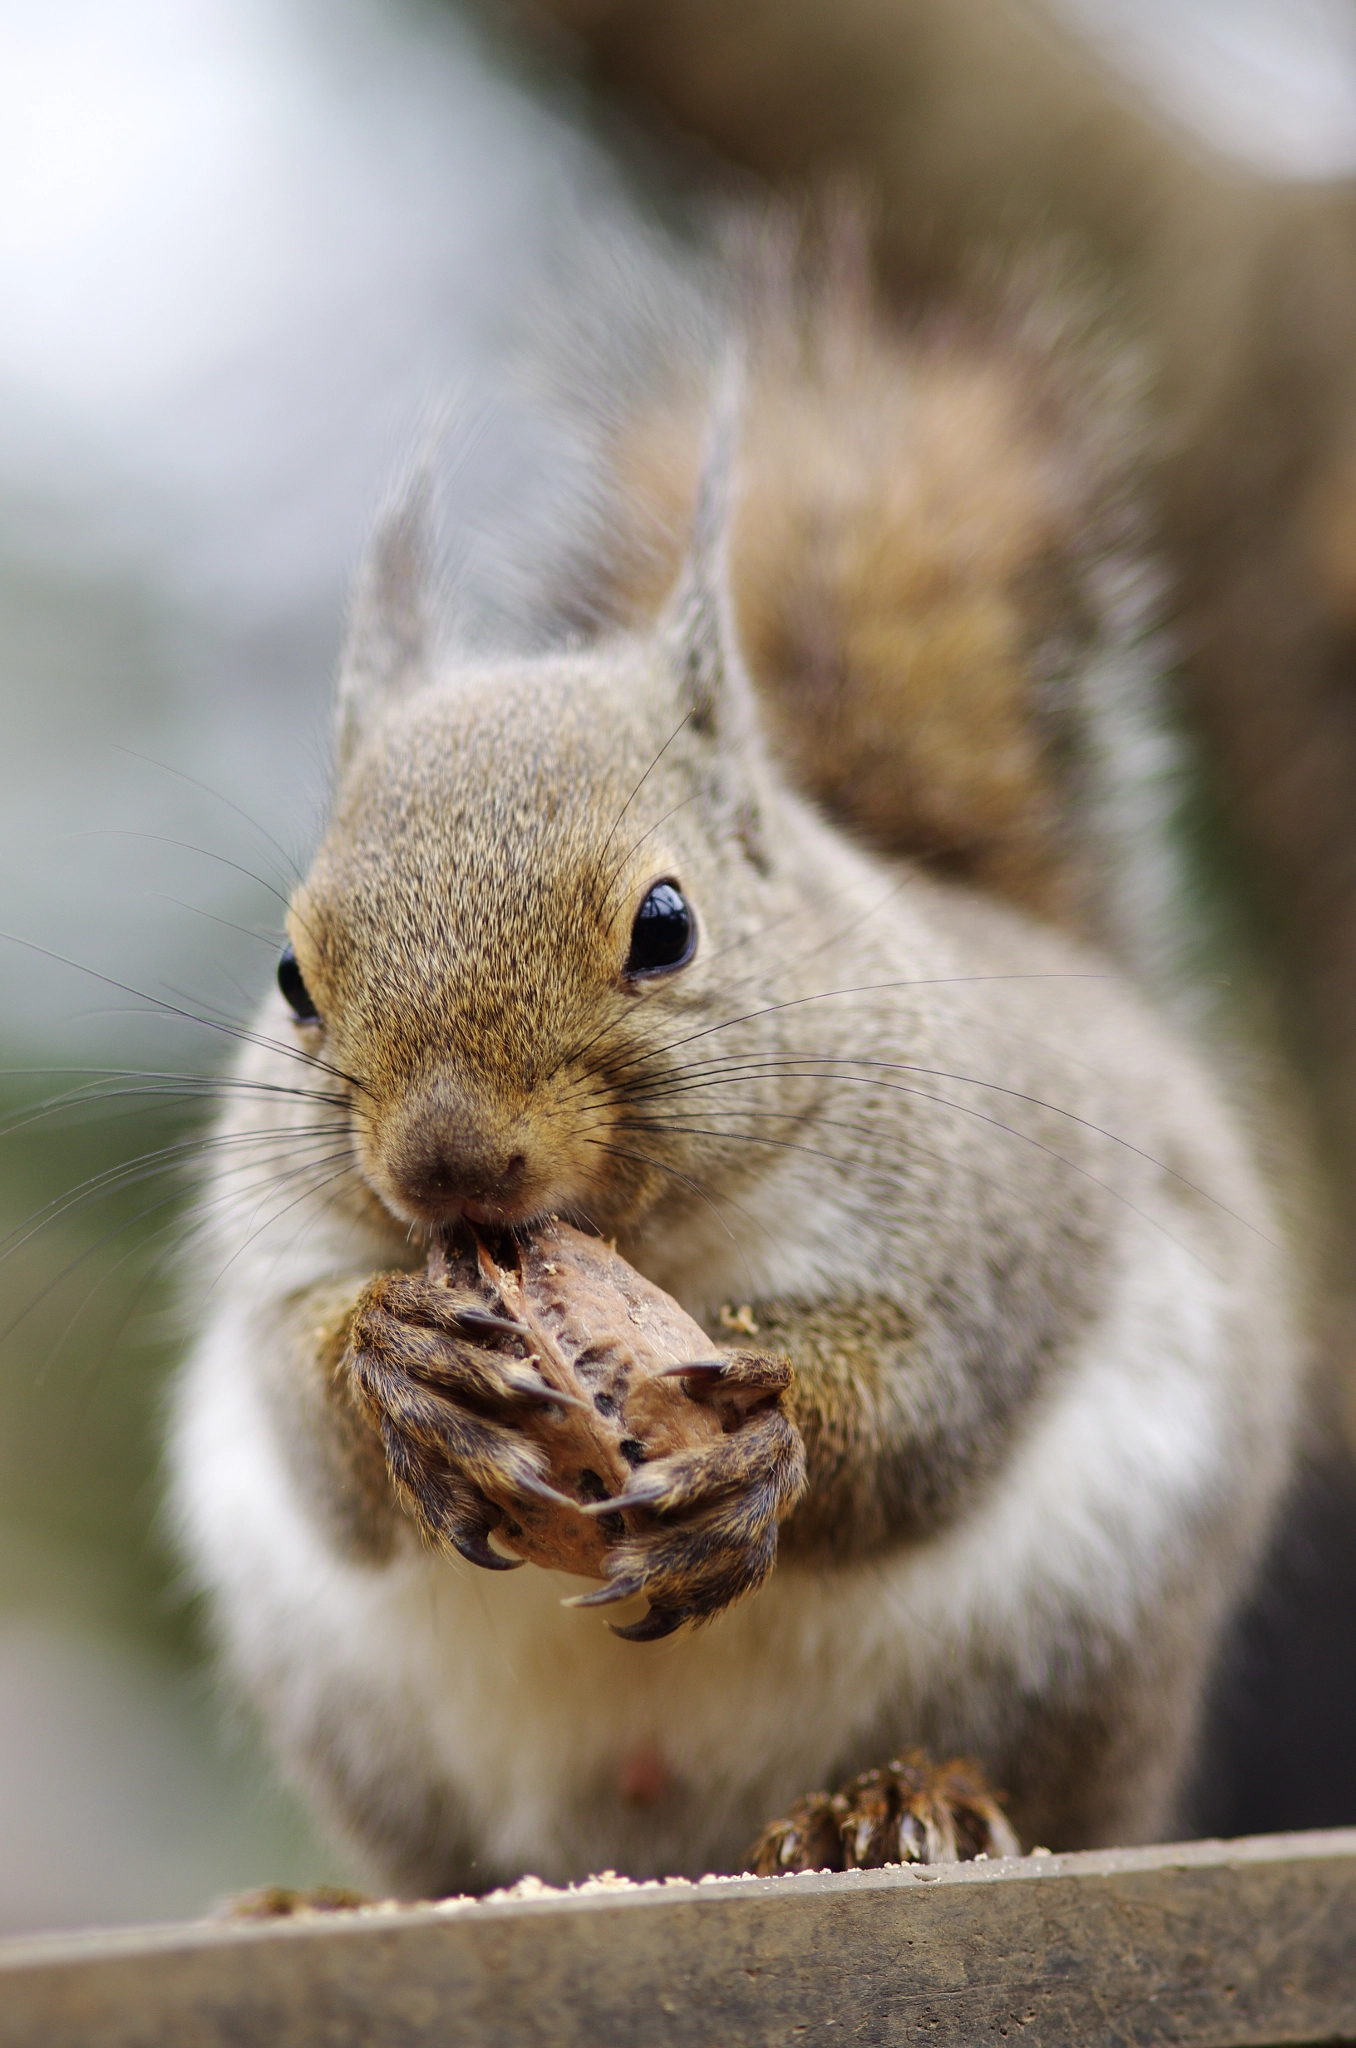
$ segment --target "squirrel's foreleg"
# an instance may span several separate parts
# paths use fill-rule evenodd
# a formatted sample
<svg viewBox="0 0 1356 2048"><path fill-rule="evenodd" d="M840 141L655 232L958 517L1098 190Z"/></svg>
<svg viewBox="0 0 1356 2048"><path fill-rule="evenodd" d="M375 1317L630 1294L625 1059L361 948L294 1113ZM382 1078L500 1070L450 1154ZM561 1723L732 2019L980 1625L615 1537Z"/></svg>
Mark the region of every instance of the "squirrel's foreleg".
<svg viewBox="0 0 1356 2048"><path fill-rule="evenodd" d="M384 1564L393 1554L402 1517L391 1482L381 1440L356 1398L345 1364L356 1309L369 1283L363 1278L324 1281L286 1297L278 1306L274 1338L255 1352L264 1392L277 1422L277 1439L307 1507L340 1553L358 1562Z"/></svg>
<svg viewBox="0 0 1356 2048"><path fill-rule="evenodd" d="M1027 1359L1002 1354L975 1332L916 1315L896 1298L883 1293L806 1303L756 1302L749 1311L761 1340L789 1357L794 1372L783 1406L805 1445L806 1485L780 1536L783 1555L816 1564L845 1565L879 1555L903 1540L926 1536L946 1523L991 1476L1011 1442L1013 1421L1035 1394L1059 1354L1053 1346Z"/></svg>

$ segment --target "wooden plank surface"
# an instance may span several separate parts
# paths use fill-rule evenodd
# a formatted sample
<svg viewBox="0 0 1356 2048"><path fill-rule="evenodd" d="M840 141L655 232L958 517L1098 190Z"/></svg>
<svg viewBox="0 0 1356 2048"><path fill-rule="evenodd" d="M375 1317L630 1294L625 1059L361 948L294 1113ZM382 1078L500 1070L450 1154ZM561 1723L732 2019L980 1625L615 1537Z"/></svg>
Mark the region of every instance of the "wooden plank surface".
<svg viewBox="0 0 1356 2048"><path fill-rule="evenodd" d="M1045 2048L1174 2043L1200 2048L1277 2048L1277 2044L1356 2040L1356 1829L1221 1843L945 1867L919 1876L904 1870L637 1888L250 1923L223 1923L0 1943L0 2048L226 2048L266 2042L270 2048L450 2048L767 2048L842 2040L875 2048L922 2041L945 2048L1016 2039Z"/></svg>

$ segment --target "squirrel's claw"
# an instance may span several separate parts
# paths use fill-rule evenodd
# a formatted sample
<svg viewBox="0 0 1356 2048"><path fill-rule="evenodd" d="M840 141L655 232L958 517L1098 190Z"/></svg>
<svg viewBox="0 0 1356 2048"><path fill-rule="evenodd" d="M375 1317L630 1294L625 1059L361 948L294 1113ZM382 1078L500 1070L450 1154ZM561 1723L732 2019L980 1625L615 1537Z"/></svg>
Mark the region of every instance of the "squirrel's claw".
<svg viewBox="0 0 1356 2048"><path fill-rule="evenodd" d="M507 1557L489 1547L488 1535L502 1516L477 1490L460 1481L439 1455L400 1432L383 1420L382 1432L392 1479L426 1534L436 1541L450 1545L463 1559L484 1569L500 1571L517 1569L525 1560Z"/></svg>
<svg viewBox="0 0 1356 2048"><path fill-rule="evenodd" d="M770 1489L772 1513L780 1517L804 1482L792 1473L800 1441L788 1419L775 1410L700 1449L655 1460L636 1471L620 1494L601 1505L615 1512L642 1507L668 1516L696 1508L714 1509L719 1502L738 1512L755 1496Z"/></svg>
<svg viewBox="0 0 1356 2048"><path fill-rule="evenodd" d="M447 1539L460 1556L476 1566L494 1571L512 1571L520 1568L526 1563L526 1559L507 1556L492 1549L481 1530L461 1530L454 1526L447 1530Z"/></svg>
<svg viewBox="0 0 1356 2048"><path fill-rule="evenodd" d="M661 1471L657 1470L629 1480L621 1493L596 1501L578 1504L580 1513L593 1517L604 1517L626 1509L650 1506L663 1501L669 1483Z"/></svg>
<svg viewBox="0 0 1356 2048"><path fill-rule="evenodd" d="M628 1627L609 1623L610 1631L619 1638L631 1642L651 1642L660 1640L675 1632L693 1618L689 1610L681 1608L669 1608L661 1604L652 1604L646 1615Z"/></svg>
<svg viewBox="0 0 1356 2048"><path fill-rule="evenodd" d="M566 1508L574 1512L579 1512L580 1502L556 1489L535 1474L518 1471L513 1474L510 1483L515 1490L554 1506Z"/></svg>
<svg viewBox="0 0 1356 2048"><path fill-rule="evenodd" d="M592 1608L620 1602L630 1598L641 1592L645 1586L642 1576L620 1574L613 1577L604 1585L586 1593L570 1597L563 1601L562 1605L573 1608Z"/></svg>
<svg viewBox="0 0 1356 2048"><path fill-rule="evenodd" d="M390 1274L379 1279L380 1298L362 1303L354 1322L353 1347L393 1356L410 1376L478 1412L503 1416L520 1403L590 1409L578 1396L555 1387L542 1377L533 1358L499 1348L505 1339L515 1340L530 1352L532 1332L518 1321L492 1312L422 1275Z"/></svg>
<svg viewBox="0 0 1356 2048"><path fill-rule="evenodd" d="M659 1460L638 1471L623 1493L596 1507L604 1512L642 1511L645 1523L609 1551L610 1584L575 1604L599 1606L642 1590L650 1599L650 1616L615 1632L632 1641L655 1641L687 1622L709 1618L764 1582L776 1561L777 1525L799 1497L805 1485L804 1449L798 1432L780 1410L771 1407L713 1443Z"/></svg>
<svg viewBox="0 0 1356 2048"><path fill-rule="evenodd" d="M679 1362L664 1368L659 1376L717 1380L725 1384L761 1388L768 1391L782 1392L791 1382L794 1372L789 1360L780 1354L732 1350L709 1358Z"/></svg>
<svg viewBox="0 0 1356 2048"><path fill-rule="evenodd" d="M589 1403L574 1395L559 1389L525 1371L516 1372L506 1369L504 1373L505 1382L515 1395L532 1405L543 1406L555 1405L575 1408L591 1416L594 1411Z"/></svg>
<svg viewBox="0 0 1356 2048"><path fill-rule="evenodd" d="M465 1334L475 1336L487 1334L512 1335L530 1344L533 1334L527 1326L509 1318L496 1315L476 1305L459 1306L455 1308L453 1319L455 1327Z"/></svg>
<svg viewBox="0 0 1356 2048"><path fill-rule="evenodd" d="M657 1641L673 1633L693 1617L689 1610L652 1600L647 1613L629 1625L608 1624L612 1633L624 1640L635 1642ZM576 1608L593 1608L621 1602L644 1590L643 1579L634 1575L622 1575L611 1579L607 1585L567 1600L561 1604Z"/></svg>
<svg viewBox="0 0 1356 2048"><path fill-rule="evenodd" d="M890 1863L929 1864L966 1860L982 1855L992 1858L1021 1856L1021 1847L996 1793L972 1760L960 1758L937 1765L921 1750L912 1750L883 1767L859 1774L837 1793L814 1792L796 1802L785 1817L769 1824L747 1854L745 1868L760 1876L825 1869L878 1868Z"/></svg>
<svg viewBox="0 0 1356 2048"><path fill-rule="evenodd" d="M688 1397L727 1411L728 1426L736 1427L761 1407L771 1405L790 1383L794 1373L789 1359L781 1355L741 1351L733 1351L710 1358L687 1361L665 1368L660 1377L682 1378Z"/></svg>

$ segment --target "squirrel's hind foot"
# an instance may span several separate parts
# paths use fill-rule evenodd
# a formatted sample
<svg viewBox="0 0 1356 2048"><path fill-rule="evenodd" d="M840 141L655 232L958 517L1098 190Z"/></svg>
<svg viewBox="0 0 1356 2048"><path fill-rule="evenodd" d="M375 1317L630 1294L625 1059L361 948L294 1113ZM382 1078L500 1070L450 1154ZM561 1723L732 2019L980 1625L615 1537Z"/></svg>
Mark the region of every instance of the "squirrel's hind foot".
<svg viewBox="0 0 1356 2048"><path fill-rule="evenodd" d="M1020 1845L995 1793L973 1761L956 1758L940 1766L916 1749L882 1767L861 1773L835 1794L814 1792L796 1802L785 1817L768 1824L748 1853L745 1868L761 1877L805 1871L878 1868L897 1863L927 1864L1022 1854Z"/></svg>

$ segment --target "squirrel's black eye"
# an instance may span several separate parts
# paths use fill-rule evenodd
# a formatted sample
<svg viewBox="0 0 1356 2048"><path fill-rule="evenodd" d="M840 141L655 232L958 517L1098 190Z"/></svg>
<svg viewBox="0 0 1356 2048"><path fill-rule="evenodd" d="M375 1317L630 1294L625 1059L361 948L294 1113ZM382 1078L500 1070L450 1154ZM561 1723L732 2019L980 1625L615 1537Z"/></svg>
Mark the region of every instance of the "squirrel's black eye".
<svg viewBox="0 0 1356 2048"><path fill-rule="evenodd" d="M278 985L298 1022L318 1022L319 1013L305 983L290 941L284 948L277 969Z"/></svg>
<svg viewBox="0 0 1356 2048"><path fill-rule="evenodd" d="M636 914L625 972L630 976L641 976L684 965L693 955L696 936L695 920L682 894L672 882L662 881L651 888Z"/></svg>

